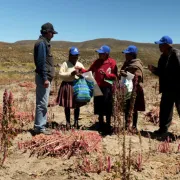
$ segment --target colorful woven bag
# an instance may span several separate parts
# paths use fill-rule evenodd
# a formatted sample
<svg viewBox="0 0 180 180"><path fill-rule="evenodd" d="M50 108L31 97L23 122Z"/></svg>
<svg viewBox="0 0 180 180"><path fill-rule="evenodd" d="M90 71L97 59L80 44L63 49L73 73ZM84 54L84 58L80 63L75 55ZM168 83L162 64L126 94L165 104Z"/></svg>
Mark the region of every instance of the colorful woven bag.
<svg viewBox="0 0 180 180"><path fill-rule="evenodd" d="M74 97L77 102L89 102L91 100L93 93L94 86L94 82L86 80L85 78L80 78L73 81L73 83Z"/></svg>

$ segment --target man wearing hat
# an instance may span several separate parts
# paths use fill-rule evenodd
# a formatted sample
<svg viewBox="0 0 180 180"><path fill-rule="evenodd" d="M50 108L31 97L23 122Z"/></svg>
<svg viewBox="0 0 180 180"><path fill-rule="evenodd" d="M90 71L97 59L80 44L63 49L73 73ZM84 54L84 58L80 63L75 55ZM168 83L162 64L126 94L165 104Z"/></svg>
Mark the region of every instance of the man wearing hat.
<svg viewBox="0 0 180 180"><path fill-rule="evenodd" d="M159 135L162 135L168 132L168 129L170 125L172 120L174 102L177 109L177 111L180 117L180 50L176 49L171 46L173 43L172 39L168 36L163 36L159 41L155 41L155 44L159 44L159 48L162 53L158 62L158 67L154 67L153 65L149 65L148 67L151 72L156 75L159 76L159 92L163 94L162 95L160 105L160 116L159 114L160 121L159 128L155 133Z"/></svg>
<svg viewBox="0 0 180 180"><path fill-rule="evenodd" d="M36 87L36 103L35 120L34 127L35 133L42 133L47 135L52 133L47 129L45 127L47 121L47 109L51 82L55 74L54 67L53 58L51 54L51 46L50 42L54 35L54 34L58 34L57 33L54 29L53 25L50 23L46 23L41 26L41 35L35 44L34 49L34 62L36 67L35 71L36 73L35 77Z"/></svg>

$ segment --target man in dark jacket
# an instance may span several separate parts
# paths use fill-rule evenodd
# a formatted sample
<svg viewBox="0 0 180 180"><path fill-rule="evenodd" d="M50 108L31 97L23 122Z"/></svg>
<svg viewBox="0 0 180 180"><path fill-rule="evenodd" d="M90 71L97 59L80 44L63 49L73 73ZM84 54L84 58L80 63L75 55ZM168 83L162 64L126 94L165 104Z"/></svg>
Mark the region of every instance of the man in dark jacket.
<svg viewBox="0 0 180 180"><path fill-rule="evenodd" d="M47 109L51 82L53 78L55 73L54 71L54 67L53 58L51 54L51 48L50 41L53 37L53 35L58 33L54 30L54 26L50 23L46 23L41 26L41 35L35 44L34 49L34 61L36 68L35 72L36 72L35 80L36 82L36 105L35 120L34 127L35 133L37 133L52 134L49 130L45 128L45 126L47 122Z"/></svg>
<svg viewBox="0 0 180 180"><path fill-rule="evenodd" d="M170 45L173 43L172 39L168 36L163 36L159 41L155 41L155 44L159 44L159 48L162 53L158 62L158 67L155 67L151 65L148 66L149 70L156 75L159 76L159 90L162 95L160 105L160 114L159 118L160 118L159 130L155 131L155 133L161 135L168 132L168 129L170 125L172 120L174 102L175 104L179 115L180 117L180 50L174 48Z"/></svg>

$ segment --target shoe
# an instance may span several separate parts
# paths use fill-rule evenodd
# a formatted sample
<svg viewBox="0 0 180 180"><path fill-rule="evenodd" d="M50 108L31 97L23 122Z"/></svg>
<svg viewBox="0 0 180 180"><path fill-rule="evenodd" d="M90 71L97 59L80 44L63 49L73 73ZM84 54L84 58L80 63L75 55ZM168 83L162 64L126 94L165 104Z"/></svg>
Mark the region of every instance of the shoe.
<svg viewBox="0 0 180 180"><path fill-rule="evenodd" d="M79 127L78 122L75 122L73 126L75 129L79 129Z"/></svg>
<svg viewBox="0 0 180 180"><path fill-rule="evenodd" d="M131 130L133 132L131 133L138 134L139 131L138 131L137 127L133 126Z"/></svg>
<svg viewBox="0 0 180 180"><path fill-rule="evenodd" d="M107 134L112 134L112 127L108 124L107 123L104 129L104 132Z"/></svg>
<svg viewBox="0 0 180 180"><path fill-rule="evenodd" d="M66 125L66 130L70 130L71 128L71 124L67 122Z"/></svg>
<svg viewBox="0 0 180 180"><path fill-rule="evenodd" d="M46 128L41 130L35 129L34 130L34 131L36 135L41 134L48 135L52 135L52 131L50 129Z"/></svg>
<svg viewBox="0 0 180 180"><path fill-rule="evenodd" d="M104 120L103 116L99 116L98 118L99 124L98 122L99 126L99 127L103 127L105 123L104 124Z"/></svg>
<svg viewBox="0 0 180 180"><path fill-rule="evenodd" d="M46 128L46 129L41 132L42 133L45 135L52 135L53 134L51 130Z"/></svg>
<svg viewBox="0 0 180 180"><path fill-rule="evenodd" d="M97 125L96 129L99 131L103 131L103 130L105 127L105 123L103 122L99 122Z"/></svg>
<svg viewBox="0 0 180 180"><path fill-rule="evenodd" d="M159 130L155 130L154 133L155 134L160 136L168 134L168 131L167 130L157 129Z"/></svg>

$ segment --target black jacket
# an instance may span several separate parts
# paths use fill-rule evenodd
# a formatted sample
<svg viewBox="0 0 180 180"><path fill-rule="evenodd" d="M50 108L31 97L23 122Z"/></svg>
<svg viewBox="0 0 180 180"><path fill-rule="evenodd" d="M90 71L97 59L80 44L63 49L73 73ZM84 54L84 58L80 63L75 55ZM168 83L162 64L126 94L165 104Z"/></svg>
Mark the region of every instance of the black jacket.
<svg viewBox="0 0 180 180"><path fill-rule="evenodd" d="M159 76L159 91L160 93L167 92L180 92L180 50L173 48L171 48L168 55L166 55L162 54L158 62L158 66L155 71L154 74Z"/></svg>

